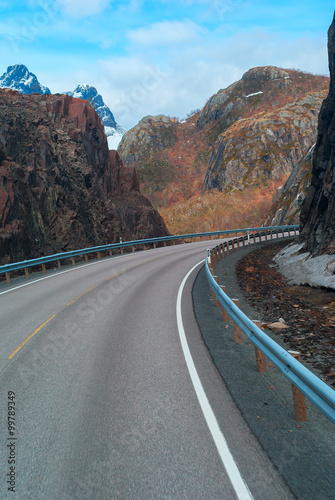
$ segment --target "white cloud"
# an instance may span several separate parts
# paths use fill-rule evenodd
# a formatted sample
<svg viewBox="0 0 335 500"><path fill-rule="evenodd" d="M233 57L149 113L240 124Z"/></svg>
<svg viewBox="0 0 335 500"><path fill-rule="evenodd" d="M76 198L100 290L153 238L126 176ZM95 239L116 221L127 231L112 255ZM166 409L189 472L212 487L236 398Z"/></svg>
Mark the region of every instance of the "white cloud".
<svg viewBox="0 0 335 500"><path fill-rule="evenodd" d="M60 8L65 11L65 13L70 15L70 16L79 18L88 16L98 14L104 11L107 6L111 3L111 0L56 0L55 4L59 4Z"/></svg>
<svg viewBox="0 0 335 500"><path fill-rule="evenodd" d="M152 47L169 46L172 44L179 44L192 41L196 39L202 30L202 29L193 22L189 20L184 21L166 21L154 23L149 27L130 31L127 34L128 39L137 46L146 47Z"/></svg>

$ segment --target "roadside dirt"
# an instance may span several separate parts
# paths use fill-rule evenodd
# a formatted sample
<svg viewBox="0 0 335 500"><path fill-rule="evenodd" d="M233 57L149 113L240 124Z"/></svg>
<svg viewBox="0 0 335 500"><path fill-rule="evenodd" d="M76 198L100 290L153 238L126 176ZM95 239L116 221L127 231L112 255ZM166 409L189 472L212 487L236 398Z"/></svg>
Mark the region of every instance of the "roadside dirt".
<svg viewBox="0 0 335 500"><path fill-rule="evenodd" d="M301 352L302 360L308 362L315 368L321 371L323 380L335 389L335 291L323 288L314 288L307 286L295 286L289 285L284 277L278 272L272 260L273 256L289 243L285 241L257 249L240 260L236 268L237 279L244 296L253 307L260 312L267 323L277 322L281 317L290 328L278 332L289 348Z"/></svg>

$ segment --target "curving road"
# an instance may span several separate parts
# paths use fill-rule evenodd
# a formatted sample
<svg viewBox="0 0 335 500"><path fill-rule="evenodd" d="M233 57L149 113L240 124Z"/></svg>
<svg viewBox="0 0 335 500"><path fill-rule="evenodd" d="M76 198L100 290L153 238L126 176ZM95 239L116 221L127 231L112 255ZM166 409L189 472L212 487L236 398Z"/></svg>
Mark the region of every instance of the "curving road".
<svg viewBox="0 0 335 500"><path fill-rule="evenodd" d="M245 423L220 378L204 345L193 314L191 294L192 285L210 242L200 242L145 251L102 260L41 277L31 275L29 282L20 281L10 287L1 284L0 293L0 386L1 390L0 409L1 440L0 453L0 499L12 498L11 483L17 499L241 499L291 499L290 493ZM12 409L15 401L15 429L10 437L7 424L8 408Z"/></svg>

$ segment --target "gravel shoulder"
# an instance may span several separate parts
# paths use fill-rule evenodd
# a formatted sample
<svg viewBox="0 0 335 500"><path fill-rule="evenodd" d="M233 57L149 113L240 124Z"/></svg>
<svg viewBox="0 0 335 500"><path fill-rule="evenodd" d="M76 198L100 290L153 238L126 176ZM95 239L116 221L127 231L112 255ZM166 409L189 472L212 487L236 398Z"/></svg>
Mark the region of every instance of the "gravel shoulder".
<svg viewBox="0 0 335 500"><path fill-rule="evenodd" d="M215 307L203 267L193 286L193 306L204 341L223 380L249 426L279 471L296 498L305 500L334 499L335 483L335 426L313 405L307 401L307 422L297 422L294 417L291 383L275 368L269 366L266 373L260 374L256 372L254 347L245 336L242 344L234 344L234 323L223 324L221 308ZM292 302L293 311L299 316L297 310L301 309L305 314L304 318L298 316L301 326L300 337L306 336L305 326L302 320L312 316L306 309L313 309L315 296L308 306L297 301L302 297L286 298L286 291L281 287L282 299L275 301L273 291L269 284L267 289L258 289L260 280L265 283L264 276L259 276L256 282L257 290L242 290L239 283L245 281L245 273L249 273L249 279L252 272L241 268L241 259L249 257L256 247L250 247L231 254L216 266L215 273L219 278L219 283L226 286L226 291L230 298L239 298L240 307L250 319L271 322L283 316L287 324L293 315L287 304ZM315 358L316 364L307 359L307 367L331 384L333 379L325 374L323 357L312 356L308 346L304 358ZM292 342L288 333L293 327L284 334L275 333L267 329L266 333L286 349L301 350L303 339L298 341L299 349ZM275 253L274 244L257 245L256 252L268 257L269 247ZM320 313L324 311L332 315L331 296L326 311L321 298L321 304L315 306ZM246 259L243 264L246 268L255 267ZM314 332L318 329L318 321L313 324ZM325 327L330 328L331 321L326 323L322 320ZM263 257L257 259L264 264ZM298 337L294 329L294 338Z"/></svg>

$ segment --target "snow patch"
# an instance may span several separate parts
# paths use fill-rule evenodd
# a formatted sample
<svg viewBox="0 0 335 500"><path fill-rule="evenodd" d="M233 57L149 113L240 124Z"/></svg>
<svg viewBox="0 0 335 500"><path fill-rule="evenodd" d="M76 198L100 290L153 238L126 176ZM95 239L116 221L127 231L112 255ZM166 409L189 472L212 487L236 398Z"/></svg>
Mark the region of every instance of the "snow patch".
<svg viewBox="0 0 335 500"><path fill-rule="evenodd" d="M245 96L246 98L257 95L262 94L263 94L263 91L258 91L260 92L253 93Z"/></svg>
<svg viewBox="0 0 335 500"><path fill-rule="evenodd" d="M286 278L289 284L302 285L307 284L314 287L325 287L335 289L335 275L333 274L335 269L335 255L323 255L313 258L309 252L299 253L303 248L304 243L300 244L291 244L286 247L274 257L274 261L278 266L280 271Z"/></svg>

